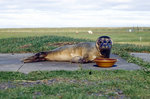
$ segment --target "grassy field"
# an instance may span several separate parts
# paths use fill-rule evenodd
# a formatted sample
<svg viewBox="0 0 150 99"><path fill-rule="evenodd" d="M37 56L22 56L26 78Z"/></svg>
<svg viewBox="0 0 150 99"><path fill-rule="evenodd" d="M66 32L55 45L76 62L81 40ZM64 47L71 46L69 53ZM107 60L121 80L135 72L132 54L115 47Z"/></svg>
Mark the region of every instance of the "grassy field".
<svg viewBox="0 0 150 99"><path fill-rule="evenodd" d="M0 29L0 39L7 38L17 38L26 37L43 36L64 36L73 38L84 39L94 40L95 41L99 36L106 35L110 36L114 41L115 42L140 42L140 37L142 37L141 43L142 42L146 43L145 42L149 43L150 39L149 41L150 32L150 28L142 28L142 30L139 28L135 28L133 32L127 32L129 31L127 30L131 28L35 28L29 28L25 29ZM89 35L88 32L89 30L93 31L93 35ZM75 33L78 32L78 34Z"/></svg>
<svg viewBox="0 0 150 99"><path fill-rule="evenodd" d="M137 47L141 49L141 46L150 46L150 38L149 40L150 34L150 28L142 28L142 32L140 28L134 28L134 32L128 32L128 29L130 28L39 28L31 29L33 28L29 29L0 29L0 52L3 53L13 53L18 52L16 53L25 52L35 52L51 50L52 49L57 47L59 46L53 46L52 47L53 43L74 42L97 41L95 40L100 36L107 35L111 37L113 40L115 45L116 44L132 44L137 45ZM148 52L150 48L149 47L142 47L142 49L144 48L144 50ZM88 34L88 30L94 31L92 35ZM148 51L146 50L145 49L148 49ZM76 33L77 31L78 33L78 34Z"/></svg>
<svg viewBox="0 0 150 99"><path fill-rule="evenodd" d="M142 71L125 71L121 70L109 71L91 71L79 70L77 71L60 71L44 72L36 71L38 72L33 72L27 75L16 72L0 72L0 98L3 99L9 99L13 98L22 99L30 99L34 98L47 99L106 99L111 98L116 99L120 98L121 99L142 99L140 98L148 99L150 96L150 89L149 91L150 85L150 74Z"/></svg>
<svg viewBox="0 0 150 99"><path fill-rule="evenodd" d="M150 53L150 28L139 28L135 27L133 32L128 32L128 28L48 28L26 29L0 29L0 53L23 53L34 52L34 53L42 51L48 51L57 47L67 44L73 44L81 42L95 41L99 36L106 35L110 36L113 40L114 44L111 52L120 56L128 61L139 65L143 67L143 70L133 71L125 71L121 70L107 71L96 71L92 70L87 71L83 70L73 71L54 71L50 72L46 71L42 72L41 71L33 72L28 74L24 74L16 72L0 72L0 99L21 98L26 99L39 98L50 99L48 98L57 99L98 99L119 98L127 99L125 98L137 99L146 98L150 97L150 63L145 62L141 59L130 56L129 52L146 52ZM87 33L88 30L92 30L94 34L91 35Z"/></svg>

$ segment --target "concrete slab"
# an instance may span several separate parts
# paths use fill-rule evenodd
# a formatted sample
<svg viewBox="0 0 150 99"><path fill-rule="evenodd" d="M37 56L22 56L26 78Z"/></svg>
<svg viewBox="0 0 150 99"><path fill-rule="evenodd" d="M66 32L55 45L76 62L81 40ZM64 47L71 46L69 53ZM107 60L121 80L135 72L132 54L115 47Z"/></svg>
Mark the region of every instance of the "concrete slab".
<svg viewBox="0 0 150 99"><path fill-rule="evenodd" d="M138 57L144 60L145 61L150 62L150 53L129 53L135 57Z"/></svg>
<svg viewBox="0 0 150 99"><path fill-rule="evenodd" d="M113 67L109 68L103 68L99 67L94 63L80 64L76 63L62 62L51 62L47 61L43 62L29 63L25 63L27 64L22 63L21 60L22 59L29 56L34 55L31 53L28 53L24 54L0 54L0 71L17 71L25 73L28 73L32 71L40 71L47 70L45 71L62 70L77 70L81 68L82 66L82 69L100 70L114 70L118 69L127 70L134 70L141 69L141 67L137 65L132 63L128 63L123 59L116 55L111 54L111 58L115 58L118 59L118 63L117 61L116 63Z"/></svg>

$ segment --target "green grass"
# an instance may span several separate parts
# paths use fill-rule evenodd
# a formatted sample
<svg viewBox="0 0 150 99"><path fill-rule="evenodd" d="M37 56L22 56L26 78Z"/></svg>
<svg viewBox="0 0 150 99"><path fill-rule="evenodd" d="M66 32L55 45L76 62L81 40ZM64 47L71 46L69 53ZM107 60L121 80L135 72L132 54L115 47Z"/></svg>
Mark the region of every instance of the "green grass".
<svg viewBox="0 0 150 99"><path fill-rule="evenodd" d="M143 31L139 31L135 27L135 31L131 33L127 32L128 28L39 28L35 29L0 29L0 53L20 53L33 52L48 51L53 49L59 46L54 46L58 43L73 42L71 43L78 42L96 41L99 36L106 35L110 36L113 40L114 44L111 52L120 56L128 61L139 65L143 67L143 70L131 71L118 70L108 71L97 71L91 70L92 74L93 75L89 75L90 70L66 71L52 71L50 72L46 71L42 72L40 71L32 72L28 74L24 74L16 72L0 72L0 98L3 99L18 98L18 99L22 98L26 99L35 98L50 99L48 98L57 99L88 99L99 99L118 98L119 96L118 94L121 90L121 96L125 98L137 99L146 98L150 97L150 62L145 62L141 59L130 56L129 52L146 52L150 53L150 38L149 40L150 34L150 28L143 28ZM54 80L52 79L58 80L52 84L48 84L44 81ZM91 30L95 33L93 35L89 35L86 31ZM34 84L39 81L44 83L41 84ZM117 44L121 42L130 44ZM26 82L28 86L21 85ZM142 37L142 41L138 41L140 37ZM74 33L78 30L79 34ZM2 85L4 86L4 89L1 89ZM131 45L135 43L137 45ZM146 44L148 46L142 46ZM29 82L32 82L30 86Z"/></svg>
<svg viewBox="0 0 150 99"><path fill-rule="evenodd" d="M131 44L115 44L113 47L116 51L117 49L121 51L122 50L124 50L128 52L148 52L149 54L150 50L150 46L144 46Z"/></svg>
<svg viewBox="0 0 150 99"><path fill-rule="evenodd" d="M21 53L32 52L32 53L36 52L45 51L49 51L55 48L56 48L56 46L52 46L51 44L56 43L71 42L75 43L73 42L86 42L91 40L79 39L71 38L67 37L51 36L42 36L40 37L34 37L18 38L14 38L0 39L0 52L3 53Z"/></svg>
<svg viewBox="0 0 150 99"><path fill-rule="evenodd" d="M134 63L138 65L143 67L145 71L145 72L149 72L150 74L150 63L143 60L137 57L131 56L129 52L146 52L150 53L150 49L149 51L150 47L149 46L145 46L131 45L127 44L126 46L126 44L122 45L120 44L116 44L112 50L112 53L118 55L123 58L128 62L130 63Z"/></svg>
<svg viewBox="0 0 150 99"><path fill-rule="evenodd" d="M150 85L150 74L146 73L142 71L125 71L121 70L109 71L96 71L92 70L92 75L88 75L90 71L84 70L80 71L64 71L38 72L40 71L29 73L28 75L16 72L0 72L0 76L1 82L5 82L10 81L17 86L14 88L8 88L1 90L0 91L0 97L4 99L17 98L27 98L29 99L34 97L41 98L54 98L59 99L57 98L70 99L71 97L74 99L78 98L85 99L93 99L102 98L115 97L119 96L117 93L120 89L121 93L119 94L125 97L129 97L132 99L139 99L143 97L145 97L145 98L150 96L150 89L149 91ZM57 79L57 81L51 84L46 83L46 82L42 84L38 84L27 86L19 85L20 82L33 82L38 80L43 81L47 79L47 80L56 79Z"/></svg>
<svg viewBox="0 0 150 99"><path fill-rule="evenodd" d="M23 53L30 52L49 51L59 46L54 46L50 45L53 43L66 42L82 42L93 41L95 42L98 37L103 35L107 35L111 37L114 42L114 46L117 46L125 48L126 46L127 51L136 51L140 52L144 51L149 52L150 46L150 38L149 40L150 34L150 29L148 28L144 28L144 30L142 31L137 32L137 31L129 33L128 31L127 33L128 28L38 28L32 29L0 29L0 53ZM136 44L136 46L128 45L120 45L117 43L127 43ZM92 35L88 34L87 32L88 30L91 30L95 33ZM74 33L78 30L79 34ZM140 41L140 37L142 37L142 41ZM142 45L147 45L147 47L146 47Z"/></svg>
<svg viewBox="0 0 150 99"><path fill-rule="evenodd" d="M139 38L142 37L142 42L149 42L150 40L149 41L150 32L150 28L143 28L143 31L137 31L136 27L135 29L136 31L129 33L128 30L130 28L96 28L92 27L94 28L37 28L15 29L0 29L0 39L7 38L19 38L26 37L43 36L52 36L50 35L57 36L64 36L73 38L84 39L94 40L95 41L99 36L106 35L110 36L114 41L115 42L138 42L140 41ZM92 30L94 34L93 35L89 35L87 32L88 30ZM80 32L78 33L80 34L76 34L76 31Z"/></svg>
<svg viewBox="0 0 150 99"><path fill-rule="evenodd" d="M58 43L62 43L62 44L66 42L66 43L68 42L72 43L85 42L93 41L94 43L94 40L86 39L81 39L73 38L62 36L42 36L38 37L34 37L18 38L10 38L0 39L0 53L28 53L26 52L34 53L44 51L49 51L57 47L59 47L59 45L57 46L53 46L53 44ZM131 44L114 44L113 47L114 50L125 50L129 52L150 52L150 46L135 45ZM60 46L62 46L61 44Z"/></svg>

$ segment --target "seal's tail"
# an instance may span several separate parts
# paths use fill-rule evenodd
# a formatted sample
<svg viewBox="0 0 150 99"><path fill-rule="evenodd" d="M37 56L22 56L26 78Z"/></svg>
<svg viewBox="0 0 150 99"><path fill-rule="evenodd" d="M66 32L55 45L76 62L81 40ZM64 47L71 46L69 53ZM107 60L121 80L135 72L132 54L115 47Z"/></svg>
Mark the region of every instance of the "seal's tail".
<svg viewBox="0 0 150 99"><path fill-rule="evenodd" d="M22 60L24 63L38 62L41 61L46 61L45 57L47 56L47 52L42 52L35 54L35 55Z"/></svg>

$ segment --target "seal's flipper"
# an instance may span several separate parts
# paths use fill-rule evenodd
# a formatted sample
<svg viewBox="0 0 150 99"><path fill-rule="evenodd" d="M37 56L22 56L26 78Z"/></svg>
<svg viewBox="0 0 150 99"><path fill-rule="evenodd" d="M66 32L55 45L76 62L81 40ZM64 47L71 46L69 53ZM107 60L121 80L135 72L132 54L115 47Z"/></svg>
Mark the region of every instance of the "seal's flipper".
<svg viewBox="0 0 150 99"><path fill-rule="evenodd" d="M25 59L23 59L24 64L25 63L38 62L42 61L46 61L45 57L47 56L47 52L42 52L38 53L33 56L29 57Z"/></svg>

